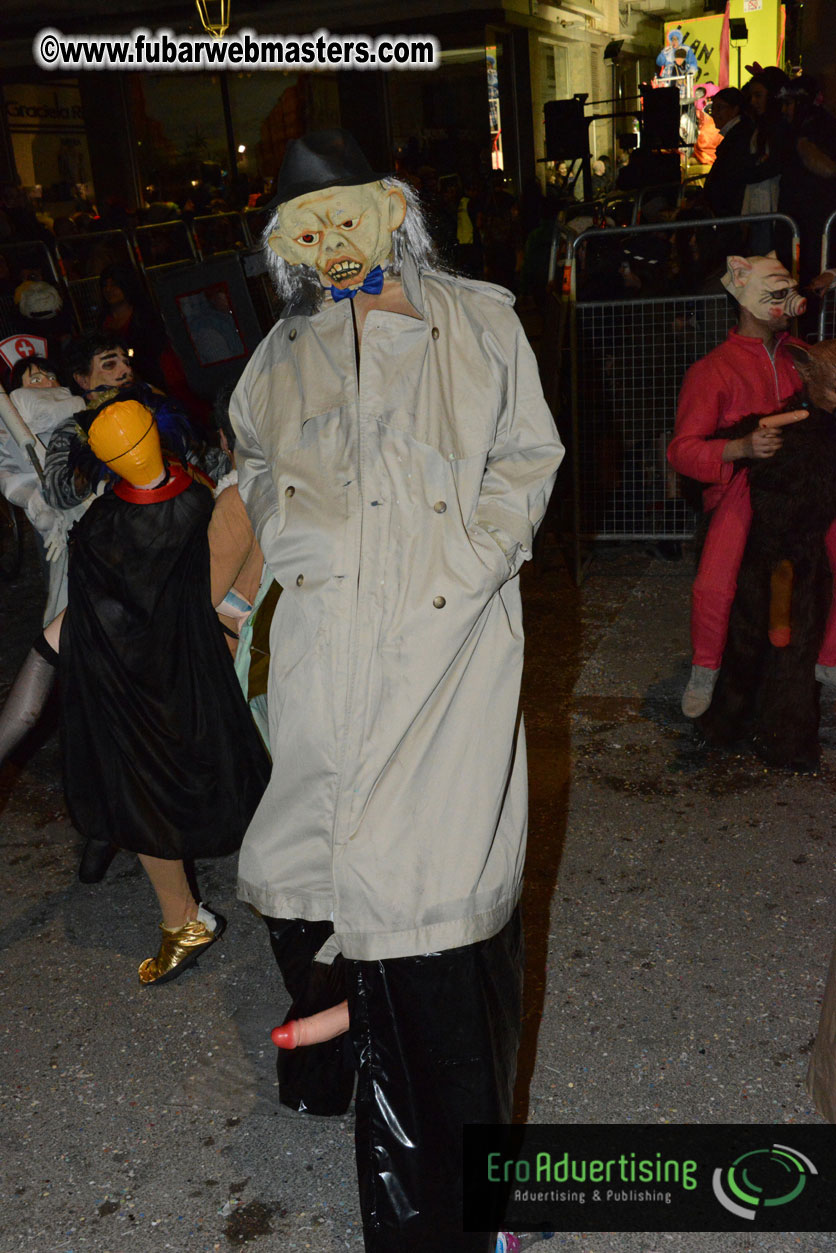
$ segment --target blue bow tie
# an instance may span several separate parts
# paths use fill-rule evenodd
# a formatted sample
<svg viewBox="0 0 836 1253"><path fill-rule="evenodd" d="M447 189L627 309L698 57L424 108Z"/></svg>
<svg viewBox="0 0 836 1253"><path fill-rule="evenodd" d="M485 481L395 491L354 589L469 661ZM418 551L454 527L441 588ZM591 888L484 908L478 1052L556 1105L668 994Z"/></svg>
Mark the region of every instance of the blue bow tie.
<svg viewBox="0 0 836 1253"><path fill-rule="evenodd" d="M359 291L375 295L381 293L384 283L384 272L378 264L368 274L362 284L358 287L343 289L331 286L330 290L334 301L339 301L345 298L353 299Z"/></svg>

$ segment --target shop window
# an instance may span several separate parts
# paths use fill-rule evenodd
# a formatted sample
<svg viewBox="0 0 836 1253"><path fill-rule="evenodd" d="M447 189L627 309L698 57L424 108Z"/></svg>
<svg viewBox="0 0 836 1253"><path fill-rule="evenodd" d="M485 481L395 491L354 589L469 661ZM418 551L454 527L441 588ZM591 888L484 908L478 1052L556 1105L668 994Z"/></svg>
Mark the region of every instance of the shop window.
<svg viewBox="0 0 836 1253"><path fill-rule="evenodd" d="M237 163L241 190L246 189L246 203L253 205L261 193L269 192L290 141L308 131L340 126L340 120L336 75L259 72L242 72L228 75L230 106L237 153ZM245 198L239 196L239 208Z"/></svg>
<svg viewBox="0 0 836 1253"><path fill-rule="evenodd" d="M541 98L541 105L553 99L568 99L571 95L569 84L569 67L567 50L565 46L550 44L543 44L542 49L542 68L543 72Z"/></svg>
<svg viewBox="0 0 836 1253"><path fill-rule="evenodd" d="M339 109L335 76L326 74L297 74L278 72L238 73L225 76L205 74L135 74L131 81L132 111L145 204L173 202L197 216L248 207L270 188L289 141L309 130L339 125ZM227 89L236 169L231 169L223 94Z"/></svg>
<svg viewBox="0 0 836 1253"><path fill-rule="evenodd" d="M488 88L485 45L481 43L442 51L440 66L431 72L399 72L386 75L393 139L399 172L414 179L419 185L430 178L435 192L435 180L456 174L466 182L490 169L491 136L489 126Z"/></svg>
<svg viewBox="0 0 836 1253"><path fill-rule="evenodd" d="M200 209L215 200L225 201L228 190L228 152L219 75L203 74L142 73L130 76L131 109L143 197L146 205L172 203L182 206L192 199Z"/></svg>
<svg viewBox="0 0 836 1253"><path fill-rule="evenodd" d="M76 80L58 79L48 83L30 82L8 83L3 86L3 96L16 166L22 187L32 202L52 217L70 216L94 198L90 161L79 89Z"/></svg>

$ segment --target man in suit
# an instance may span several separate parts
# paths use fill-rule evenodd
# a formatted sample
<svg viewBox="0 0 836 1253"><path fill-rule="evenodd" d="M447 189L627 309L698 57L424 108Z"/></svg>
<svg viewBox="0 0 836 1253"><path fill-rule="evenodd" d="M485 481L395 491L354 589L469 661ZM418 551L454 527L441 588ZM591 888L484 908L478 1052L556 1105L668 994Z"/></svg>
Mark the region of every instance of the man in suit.
<svg viewBox="0 0 836 1253"><path fill-rule="evenodd" d="M723 137L716 150L716 159L706 179L704 190L706 202L716 217L740 216L741 212L749 167L752 161L750 143L754 125L743 113L744 101L742 93L737 88L725 88L715 94L712 104L712 115L715 125Z"/></svg>

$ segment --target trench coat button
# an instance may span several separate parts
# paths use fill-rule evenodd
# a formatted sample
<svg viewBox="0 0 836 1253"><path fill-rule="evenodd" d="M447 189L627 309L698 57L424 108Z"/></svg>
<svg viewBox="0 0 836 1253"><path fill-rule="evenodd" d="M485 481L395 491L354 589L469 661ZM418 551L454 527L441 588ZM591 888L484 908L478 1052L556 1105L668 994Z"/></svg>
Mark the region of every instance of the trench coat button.
<svg viewBox="0 0 836 1253"><path fill-rule="evenodd" d="M445 501L439 499L433 506L434 511L439 514L446 512L447 506Z"/></svg>
<svg viewBox="0 0 836 1253"><path fill-rule="evenodd" d="M298 331L294 328L289 331L288 337L292 342L296 339Z"/></svg>
<svg viewBox="0 0 836 1253"><path fill-rule="evenodd" d="M304 582L304 575L300 573L296 579L296 583L297 587L301 587Z"/></svg>
<svg viewBox="0 0 836 1253"><path fill-rule="evenodd" d="M433 606L438 609L442 608L446 605L446 601L445 597L441 596L436 596L433 600Z"/></svg>
<svg viewBox="0 0 836 1253"><path fill-rule="evenodd" d="M431 335L434 340L438 340L440 333L438 327L432 327L431 331Z"/></svg>
<svg viewBox="0 0 836 1253"><path fill-rule="evenodd" d="M286 497L292 497L295 493L295 487L292 485L288 485L285 490Z"/></svg>

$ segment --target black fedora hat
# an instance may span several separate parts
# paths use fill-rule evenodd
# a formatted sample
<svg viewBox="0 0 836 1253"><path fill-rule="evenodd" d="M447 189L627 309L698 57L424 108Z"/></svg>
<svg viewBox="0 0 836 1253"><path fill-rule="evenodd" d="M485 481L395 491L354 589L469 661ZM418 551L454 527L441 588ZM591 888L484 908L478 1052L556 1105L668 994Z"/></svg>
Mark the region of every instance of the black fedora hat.
<svg viewBox="0 0 836 1253"><path fill-rule="evenodd" d="M301 195L337 186L355 186L377 181L388 176L374 171L352 134L342 129L329 129L310 133L292 141L287 150L278 175L275 195L267 207L273 209Z"/></svg>

